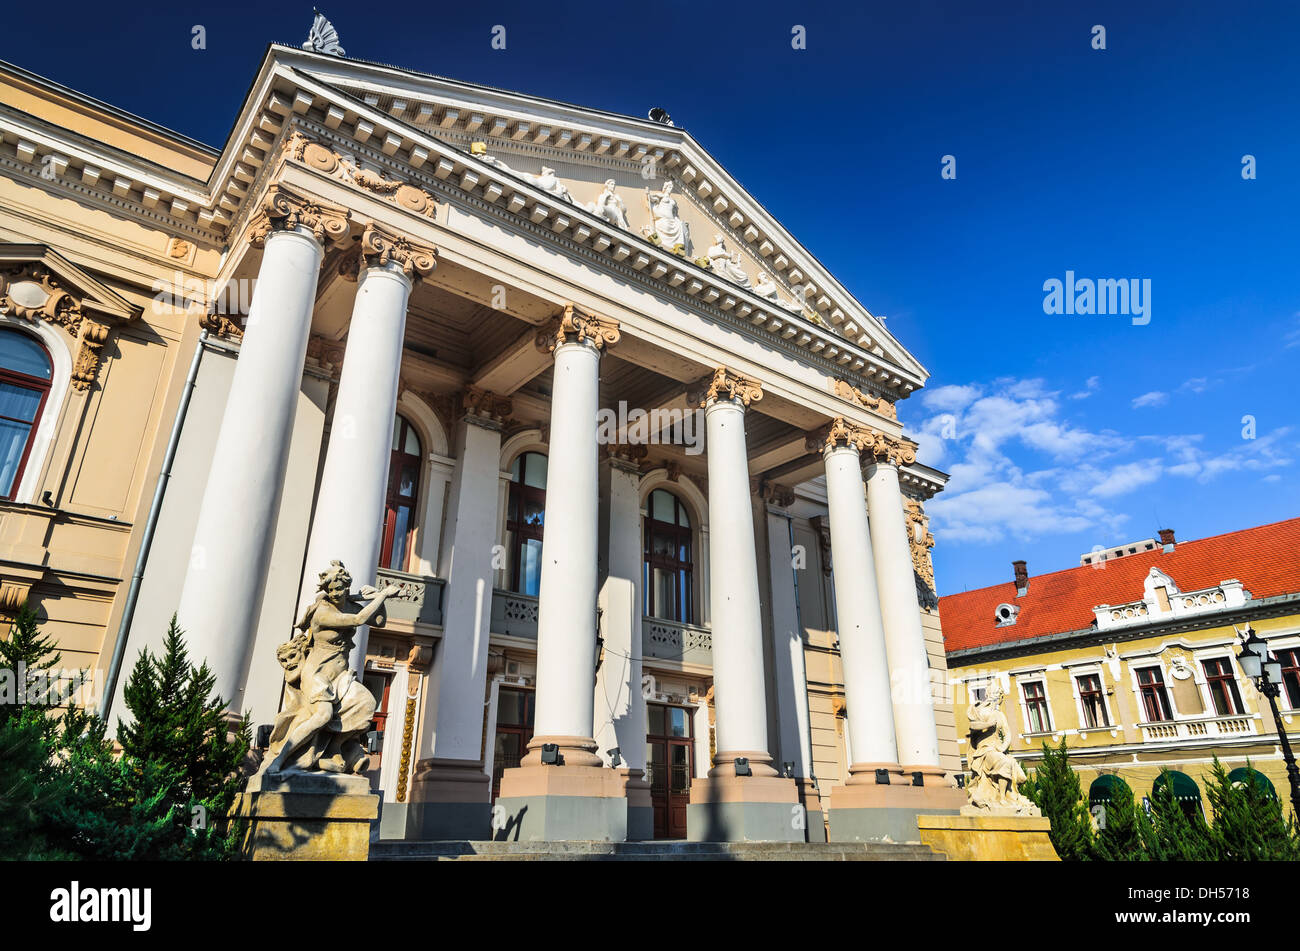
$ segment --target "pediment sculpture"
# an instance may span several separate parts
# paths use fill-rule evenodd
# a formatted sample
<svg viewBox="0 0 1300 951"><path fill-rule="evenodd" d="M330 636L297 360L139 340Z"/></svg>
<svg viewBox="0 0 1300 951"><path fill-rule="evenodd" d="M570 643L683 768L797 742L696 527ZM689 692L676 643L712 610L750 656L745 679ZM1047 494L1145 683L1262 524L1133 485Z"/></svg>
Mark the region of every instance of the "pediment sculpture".
<svg viewBox="0 0 1300 951"><path fill-rule="evenodd" d="M1005 694L1000 684L995 682L989 686L985 697L968 707L966 713L969 725L969 746L968 767L973 777L967 787L968 805L961 810L966 814L1010 816L1040 816L1040 811L1033 802L1019 792L1019 785L1028 779L1016 758L1008 753L1011 743L1008 721L1001 709Z"/></svg>
<svg viewBox="0 0 1300 951"><path fill-rule="evenodd" d="M588 211L625 230L630 230L626 206L622 198L617 195L615 188L615 180L609 179L604 182L603 190L594 202L588 203L586 207Z"/></svg>
<svg viewBox="0 0 1300 951"><path fill-rule="evenodd" d="M676 198L672 196L673 184L669 180L660 191L646 190L646 200L653 222L652 227L642 230L647 238L672 253L682 256L689 255L691 248L689 226L679 215L679 207Z"/></svg>
<svg viewBox="0 0 1300 951"><path fill-rule="evenodd" d="M288 774L318 772L349 774L365 773L371 762L359 740L368 728L376 711L376 698L355 673L350 662L357 627L372 623L386 599L400 592L391 584L380 591L365 585L359 595L369 603L362 604L350 595L352 579L344 565L335 559L319 576L317 595L296 626L299 632L277 649L277 658L284 670L285 683L283 711L276 717L267 754L259 773L274 781Z"/></svg>
<svg viewBox="0 0 1300 951"><path fill-rule="evenodd" d="M707 256L711 270L716 274L748 290L752 285L750 279L743 269L739 252L728 252L724 237L720 234L715 234L714 244L708 249Z"/></svg>
<svg viewBox="0 0 1300 951"><path fill-rule="evenodd" d="M787 302L780 297L776 285L765 271L760 271L752 291L758 296L770 301L787 310L793 312L801 313L803 309L800 304L793 302Z"/></svg>

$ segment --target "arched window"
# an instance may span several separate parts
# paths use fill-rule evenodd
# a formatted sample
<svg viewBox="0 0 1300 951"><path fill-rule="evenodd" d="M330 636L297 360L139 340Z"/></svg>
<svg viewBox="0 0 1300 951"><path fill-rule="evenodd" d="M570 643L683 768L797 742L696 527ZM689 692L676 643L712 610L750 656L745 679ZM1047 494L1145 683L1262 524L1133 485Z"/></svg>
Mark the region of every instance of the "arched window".
<svg viewBox="0 0 1300 951"><path fill-rule="evenodd" d="M692 527L687 509L677 497L666 490L656 489L649 495L644 534L644 567L643 582L645 615L653 617L693 624L695 616L693 581Z"/></svg>
<svg viewBox="0 0 1300 951"><path fill-rule="evenodd" d="M18 490L31 448L32 440L51 388L53 369L49 354L39 342L18 331L0 330L0 498L11 500Z"/></svg>
<svg viewBox="0 0 1300 951"><path fill-rule="evenodd" d="M542 544L545 514L548 458L541 453L527 452L517 457L511 467L511 480L508 493L506 526L509 552L509 588L515 592L535 596L539 594Z"/></svg>
<svg viewBox="0 0 1300 951"><path fill-rule="evenodd" d="M380 562L380 567L401 571L405 571L410 554L422 453L419 435L406 419L399 415L395 417L390 461L386 511Z"/></svg>

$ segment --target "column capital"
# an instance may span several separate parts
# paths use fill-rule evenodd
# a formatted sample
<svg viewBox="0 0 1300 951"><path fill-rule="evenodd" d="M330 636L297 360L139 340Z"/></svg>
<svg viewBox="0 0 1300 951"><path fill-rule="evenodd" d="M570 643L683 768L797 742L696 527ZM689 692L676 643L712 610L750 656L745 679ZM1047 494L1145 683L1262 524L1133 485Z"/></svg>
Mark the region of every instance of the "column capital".
<svg viewBox="0 0 1300 951"><path fill-rule="evenodd" d="M346 208L323 202L298 192L280 183L275 183L270 186L258 212L253 218L246 232L246 238L254 247L262 247L271 233L302 228L311 232L320 245L343 243L349 233L349 213Z"/></svg>
<svg viewBox="0 0 1300 951"><path fill-rule="evenodd" d="M576 342L588 344L598 351L616 344L621 336L620 326L617 320L582 313L572 304L566 304L561 314L553 318L539 329L535 342L538 349L553 354L556 348L567 342Z"/></svg>
<svg viewBox="0 0 1300 951"><path fill-rule="evenodd" d="M917 444L902 437L894 437L877 430L850 422L841 417L837 417L806 436L806 448L811 452L822 452L842 445L856 450L863 456L863 462L887 463L897 466L915 463Z"/></svg>
<svg viewBox="0 0 1300 951"><path fill-rule="evenodd" d="M437 250L434 246L420 244L403 235L395 233L372 223L367 225L361 237L360 252L368 268L376 268L396 266L409 279L414 281L431 274L437 266Z"/></svg>
<svg viewBox="0 0 1300 951"><path fill-rule="evenodd" d="M704 407L721 400L738 402L745 407L762 399L762 386L759 381L742 376L724 366L718 366L711 375L700 380L689 389L687 394L688 402Z"/></svg>
<svg viewBox="0 0 1300 951"><path fill-rule="evenodd" d="M451 394L445 398L452 423L463 417L469 424L500 430L513 410L513 402L511 398L470 386L459 392Z"/></svg>
<svg viewBox="0 0 1300 951"><path fill-rule="evenodd" d="M607 461L615 468L631 473L639 473L642 463L648 455L648 448L645 444L617 443L615 444L602 444L600 448L600 456L603 461Z"/></svg>
<svg viewBox="0 0 1300 951"><path fill-rule="evenodd" d="M788 486L764 478L754 481L753 485L754 491L761 499L771 505L781 508L787 508L794 503L795 497L794 489Z"/></svg>

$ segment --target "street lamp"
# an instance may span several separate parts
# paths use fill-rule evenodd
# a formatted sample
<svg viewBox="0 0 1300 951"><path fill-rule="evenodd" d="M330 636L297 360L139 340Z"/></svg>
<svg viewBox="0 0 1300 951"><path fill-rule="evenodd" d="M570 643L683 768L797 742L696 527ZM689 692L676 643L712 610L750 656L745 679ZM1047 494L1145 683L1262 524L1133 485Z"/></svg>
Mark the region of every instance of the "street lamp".
<svg viewBox="0 0 1300 951"><path fill-rule="evenodd" d="M1280 693L1283 682L1281 662L1269 654L1267 642L1262 638L1247 624L1238 658L1245 673L1254 683L1258 691L1267 698L1276 726L1286 765L1290 787L1293 812L1300 819L1300 770L1297 766L1278 707L1276 700Z"/></svg>

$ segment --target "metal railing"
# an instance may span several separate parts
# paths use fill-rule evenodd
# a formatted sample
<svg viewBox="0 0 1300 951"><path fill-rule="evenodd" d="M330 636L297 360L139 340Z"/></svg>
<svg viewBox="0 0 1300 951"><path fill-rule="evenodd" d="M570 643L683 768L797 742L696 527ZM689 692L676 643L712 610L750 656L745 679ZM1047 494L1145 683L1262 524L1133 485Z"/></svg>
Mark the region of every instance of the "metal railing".
<svg viewBox="0 0 1300 951"><path fill-rule="evenodd" d="M391 584L399 588L399 593L389 598L384 606L389 620L399 620L441 626L443 622L443 605L445 582L441 579L381 568L376 571L379 585Z"/></svg>

